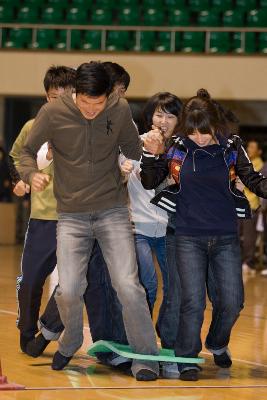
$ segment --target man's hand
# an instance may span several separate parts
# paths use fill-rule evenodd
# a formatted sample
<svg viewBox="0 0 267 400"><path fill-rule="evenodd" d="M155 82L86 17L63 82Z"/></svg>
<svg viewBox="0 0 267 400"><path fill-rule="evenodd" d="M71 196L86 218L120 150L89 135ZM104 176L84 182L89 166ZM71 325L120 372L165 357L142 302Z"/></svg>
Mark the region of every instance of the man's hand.
<svg viewBox="0 0 267 400"><path fill-rule="evenodd" d="M21 197L25 195L25 194L30 192L30 186L22 181L21 179L15 186L13 190L13 192L16 196Z"/></svg>
<svg viewBox="0 0 267 400"><path fill-rule="evenodd" d="M130 174L133 170L134 166L132 160L127 159L120 165L121 171L122 173L126 175Z"/></svg>
<svg viewBox="0 0 267 400"><path fill-rule="evenodd" d="M46 174L37 172L33 175L31 183L31 187L33 191L39 192L44 190L48 184L50 180L50 176Z"/></svg>
<svg viewBox="0 0 267 400"><path fill-rule="evenodd" d="M162 135L161 131L153 126L154 129L148 132L144 140L144 147L149 153L154 154L161 154L165 152L164 138Z"/></svg>

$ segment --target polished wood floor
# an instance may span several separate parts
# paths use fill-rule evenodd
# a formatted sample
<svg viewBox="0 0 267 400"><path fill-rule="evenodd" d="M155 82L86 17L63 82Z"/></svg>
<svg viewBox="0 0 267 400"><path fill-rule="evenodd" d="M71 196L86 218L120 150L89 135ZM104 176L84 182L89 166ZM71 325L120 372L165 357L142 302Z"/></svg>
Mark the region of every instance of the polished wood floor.
<svg viewBox="0 0 267 400"><path fill-rule="evenodd" d="M234 330L230 346L234 363L230 370L221 370L213 364L212 358L207 352L203 351L206 362L198 382L194 383L161 379L151 383L136 382L133 378L117 373L97 363L86 355L86 350L90 342L90 332L88 326L85 326L85 341L83 347L71 362L66 370L58 372L52 371L50 367L52 355L56 348L56 344L50 344L43 355L36 359L31 358L22 353L19 348L18 331L16 327L16 297L15 293L16 279L20 269L21 246L0 246L0 354L3 372L7 376L9 381L25 385L25 390L17 391L0 391L0 400L56 400L91 399L124 400L131 399L172 400L227 400L240 399L244 400L267 399L267 279L259 275L245 278L246 298L246 305ZM44 295L44 304L57 278L53 276L47 284ZM210 319L210 307L208 307L203 332L204 338Z"/></svg>

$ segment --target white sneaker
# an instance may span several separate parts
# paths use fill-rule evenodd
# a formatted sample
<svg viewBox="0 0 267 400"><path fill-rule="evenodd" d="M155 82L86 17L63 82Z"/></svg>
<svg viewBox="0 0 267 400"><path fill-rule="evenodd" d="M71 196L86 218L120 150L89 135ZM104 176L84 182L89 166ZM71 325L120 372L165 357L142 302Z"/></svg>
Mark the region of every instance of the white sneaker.
<svg viewBox="0 0 267 400"><path fill-rule="evenodd" d="M256 270L250 267L247 263L243 263L242 266L242 270L244 274L256 275L254 274L256 274Z"/></svg>

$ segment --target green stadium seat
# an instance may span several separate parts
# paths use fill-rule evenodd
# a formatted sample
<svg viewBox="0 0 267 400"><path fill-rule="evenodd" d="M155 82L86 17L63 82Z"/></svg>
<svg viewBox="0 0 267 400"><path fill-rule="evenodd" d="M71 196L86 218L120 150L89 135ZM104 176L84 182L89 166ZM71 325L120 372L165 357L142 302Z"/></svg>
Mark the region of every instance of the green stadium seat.
<svg viewBox="0 0 267 400"><path fill-rule="evenodd" d="M6 48L24 48L28 46L31 43L32 39L32 31L31 29L13 28L9 30L9 34L8 39L5 43L4 46Z"/></svg>
<svg viewBox="0 0 267 400"><path fill-rule="evenodd" d="M162 42L164 43L159 42L155 45L154 50L154 51L159 52L171 52L171 47L170 43Z"/></svg>
<svg viewBox="0 0 267 400"><path fill-rule="evenodd" d="M231 48L231 36L229 32L211 32L210 35L210 52L213 53L226 53L230 52Z"/></svg>
<svg viewBox="0 0 267 400"><path fill-rule="evenodd" d="M143 9L146 10L150 8L161 9L164 7L164 4L162 0L143 0L142 3Z"/></svg>
<svg viewBox="0 0 267 400"><path fill-rule="evenodd" d="M171 42L172 34L171 32L163 31L162 32L158 32L158 39L157 44L159 44L161 46L165 46L165 50L158 50L161 51L171 51ZM181 46L181 32L175 32L175 50L179 50Z"/></svg>
<svg viewBox="0 0 267 400"><path fill-rule="evenodd" d="M156 32L154 31L141 31L140 34L140 42L136 43L136 39L131 50L136 51L153 51L156 41ZM139 33L136 33L136 38L138 34Z"/></svg>
<svg viewBox="0 0 267 400"><path fill-rule="evenodd" d="M51 29L38 29L37 32L36 41L29 46L30 48L35 49L47 49L52 48L56 40L56 31Z"/></svg>
<svg viewBox="0 0 267 400"><path fill-rule="evenodd" d="M248 12L247 19L247 26L250 27L267 27L267 9L262 9L256 10L256 9Z"/></svg>
<svg viewBox="0 0 267 400"><path fill-rule="evenodd" d="M83 7L88 10L92 5L93 4L93 0L71 0L71 6L74 7Z"/></svg>
<svg viewBox="0 0 267 400"><path fill-rule="evenodd" d="M139 4L138 0L119 0L117 3L117 7L116 7L116 4L115 7L118 8L118 9L127 8L137 8Z"/></svg>
<svg viewBox="0 0 267 400"><path fill-rule="evenodd" d="M158 39L160 43L169 43L171 40L171 32L165 31L162 31L158 32Z"/></svg>
<svg viewBox="0 0 267 400"><path fill-rule="evenodd" d="M256 33L254 32L246 32L245 35L245 47L243 50L242 45L242 34L239 32L234 32L233 35L233 42L232 40L233 51L236 53L255 53L257 50L257 46Z"/></svg>
<svg viewBox="0 0 267 400"><path fill-rule="evenodd" d="M0 39L1 37L0 47L3 47L3 45L7 38L7 29L1 28L0 29Z"/></svg>
<svg viewBox="0 0 267 400"><path fill-rule="evenodd" d="M258 37L259 43L261 43L267 45L267 32L260 32L259 35L259 39Z"/></svg>
<svg viewBox="0 0 267 400"><path fill-rule="evenodd" d="M241 27L245 25L244 22L244 14L240 10L234 9L236 10L229 10L224 13L223 14L222 21L222 25L226 27Z"/></svg>
<svg viewBox="0 0 267 400"><path fill-rule="evenodd" d="M23 5L24 6L29 6L38 8L43 6L46 0L24 0Z"/></svg>
<svg viewBox="0 0 267 400"><path fill-rule="evenodd" d="M183 9L172 9L174 10L170 10L168 14L167 23L170 26L178 26L176 27L183 26L190 26L190 14L187 10Z"/></svg>
<svg viewBox="0 0 267 400"><path fill-rule="evenodd" d="M140 20L139 11L137 8L123 8L119 10L117 16L118 20L118 24L121 25L125 26L126 25L139 25Z"/></svg>
<svg viewBox="0 0 267 400"><path fill-rule="evenodd" d="M130 32L126 31L108 31L107 38L106 42L107 46L115 46L124 47L125 49L130 46L129 45L131 41L131 37Z"/></svg>
<svg viewBox="0 0 267 400"><path fill-rule="evenodd" d="M164 0L165 9L168 11L168 10L173 9L186 9L185 0Z"/></svg>
<svg viewBox="0 0 267 400"><path fill-rule="evenodd" d="M132 48L131 49L132 51L143 52L152 52L154 48L154 44L147 42L140 42L140 44L134 44Z"/></svg>
<svg viewBox="0 0 267 400"><path fill-rule="evenodd" d="M211 7L217 11L221 12L224 11L230 10L234 8L233 4L233 0L212 0L211 3Z"/></svg>
<svg viewBox="0 0 267 400"><path fill-rule="evenodd" d="M79 25L88 24L89 19L87 10L83 8L73 7L72 7L66 10L66 23L69 24L74 24Z"/></svg>
<svg viewBox="0 0 267 400"><path fill-rule="evenodd" d="M69 0L47 0L47 6L52 7L63 9L63 8L67 8L69 4L68 1Z"/></svg>
<svg viewBox="0 0 267 400"><path fill-rule="evenodd" d="M188 7L189 7L191 11L196 12L204 11L205 10L209 10L210 6L209 4L209 0L188 0Z"/></svg>
<svg viewBox="0 0 267 400"><path fill-rule="evenodd" d="M143 19L143 21L144 25L149 26L160 26L164 25L165 19L165 15L163 11L159 9L153 8L148 8L144 14Z"/></svg>
<svg viewBox="0 0 267 400"><path fill-rule="evenodd" d="M64 22L64 17L62 9L56 7L52 7L48 6L48 7L43 8L41 16L41 22L47 24L59 24Z"/></svg>
<svg viewBox="0 0 267 400"><path fill-rule="evenodd" d="M17 49L21 49L26 47L26 45L19 41L6 40L3 45L4 48L10 48Z"/></svg>
<svg viewBox="0 0 267 400"><path fill-rule="evenodd" d="M267 0L259 0L259 8L267 8Z"/></svg>
<svg viewBox="0 0 267 400"><path fill-rule="evenodd" d="M154 50L158 52L169 52L172 50L171 45L171 41L172 33L170 32L165 31L163 32L158 32L158 39L155 47ZM175 44L176 45L174 50L178 48L178 42L177 44L175 40ZM179 35L179 32L176 33L175 34L175 38L176 40L176 34L178 33Z"/></svg>
<svg viewBox="0 0 267 400"><path fill-rule="evenodd" d="M95 30L93 31L85 31L84 34L80 47L80 49L89 51L92 50L100 50L101 48L101 31L99 30Z"/></svg>
<svg viewBox="0 0 267 400"><path fill-rule="evenodd" d="M236 0L236 8L243 9L241 10L247 11L258 8L257 7L257 1L255 0Z"/></svg>
<svg viewBox="0 0 267 400"><path fill-rule="evenodd" d="M181 50L184 52L188 53L195 52L200 53L198 52L203 52L205 48L205 36L204 32L184 32L182 36L181 45Z"/></svg>
<svg viewBox="0 0 267 400"><path fill-rule="evenodd" d="M150 43L152 46L153 48L156 38L156 32L154 31L141 31L140 34L140 41L143 43Z"/></svg>
<svg viewBox="0 0 267 400"><path fill-rule="evenodd" d="M128 50L128 45L125 43L115 43L117 42L112 43L112 41L108 41L110 42L107 42L106 46L106 50L109 51L124 51Z"/></svg>
<svg viewBox="0 0 267 400"><path fill-rule="evenodd" d="M259 52L262 53L266 54L267 52L267 32L260 32L259 35Z"/></svg>
<svg viewBox="0 0 267 400"><path fill-rule="evenodd" d="M218 13L214 11L202 11L198 14L197 21L197 25L205 27L213 27L220 26L221 24L220 17Z"/></svg>
<svg viewBox="0 0 267 400"><path fill-rule="evenodd" d="M0 3L2 5L7 5L11 8L13 7L17 7L21 6L21 4L20 0L1 0Z"/></svg>
<svg viewBox="0 0 267 400"><path fill-rule="evenodd" d="M1 5L0 6L0 22L3 23L8 23L13 22L14 18L14 8L5 4Z"/></svg>
<svg viewBox="0 0 267 400"><path fill-rule="evenodd" d="M38 8L30 6L24 6L19 9L18 12L16 21L20 23L35 23L39 21L39 15Z"/></svg>
<svg viewBox="0 0 267 400"><path fill-rule="evenodd" d="M79 30L71 30L71 49L77 49L80 47L82 32ZM59 30L58 33L58 39L57 41L56 48L60 49L64 50L63 49L67 47L67 30Z"/></svg>
<svg viewBox="0 0 267 400"><path fill-rule="evenodd" d="M111 9L116 8L114 4L114 1L112 0L96 0L95 6L93 7L97 8L101 8L113 10Z"/></svg>
<svg viewBox="0 0 267 400"><path fill-rule="evenodd" d="M112 25L112 14L109 10L101 8L97 8L92 10L91 19L91 24L94 25Z"/></svg>

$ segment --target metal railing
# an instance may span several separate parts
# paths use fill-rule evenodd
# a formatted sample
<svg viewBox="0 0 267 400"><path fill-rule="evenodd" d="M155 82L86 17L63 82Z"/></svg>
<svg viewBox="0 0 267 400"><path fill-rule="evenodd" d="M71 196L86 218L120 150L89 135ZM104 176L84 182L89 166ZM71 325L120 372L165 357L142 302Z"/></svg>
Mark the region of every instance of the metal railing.
<svg viewBox="0 0 267 400"><path fill-rule="evenodd" d="M136 32L135 42L136 48L140 47L141 39L141 32L147 31L160 32L170 32L170 52L172 53L177 52L176 47L176 41L175 32L205 32L205 52L210 54L210 36L211 32L230 32L228 33L240 32L241 36L241 51L245 52L246 39L245 34L248 32L253 32L258 33L263 32L267 32L267 27L200 27L192 26L188 27L160 26L128 26L106 25L86 25L46 24L31 24L9 23L0 23L0 48L3 48L3 29L13 28L30 29L32 30L32 45L37 41L37 29L58 30L66 30L66 51L72 51L71 44L71 36L73 30L88 31L101 31L101 51L106 51L107 35L108 31L132 31Z"/></svg>

